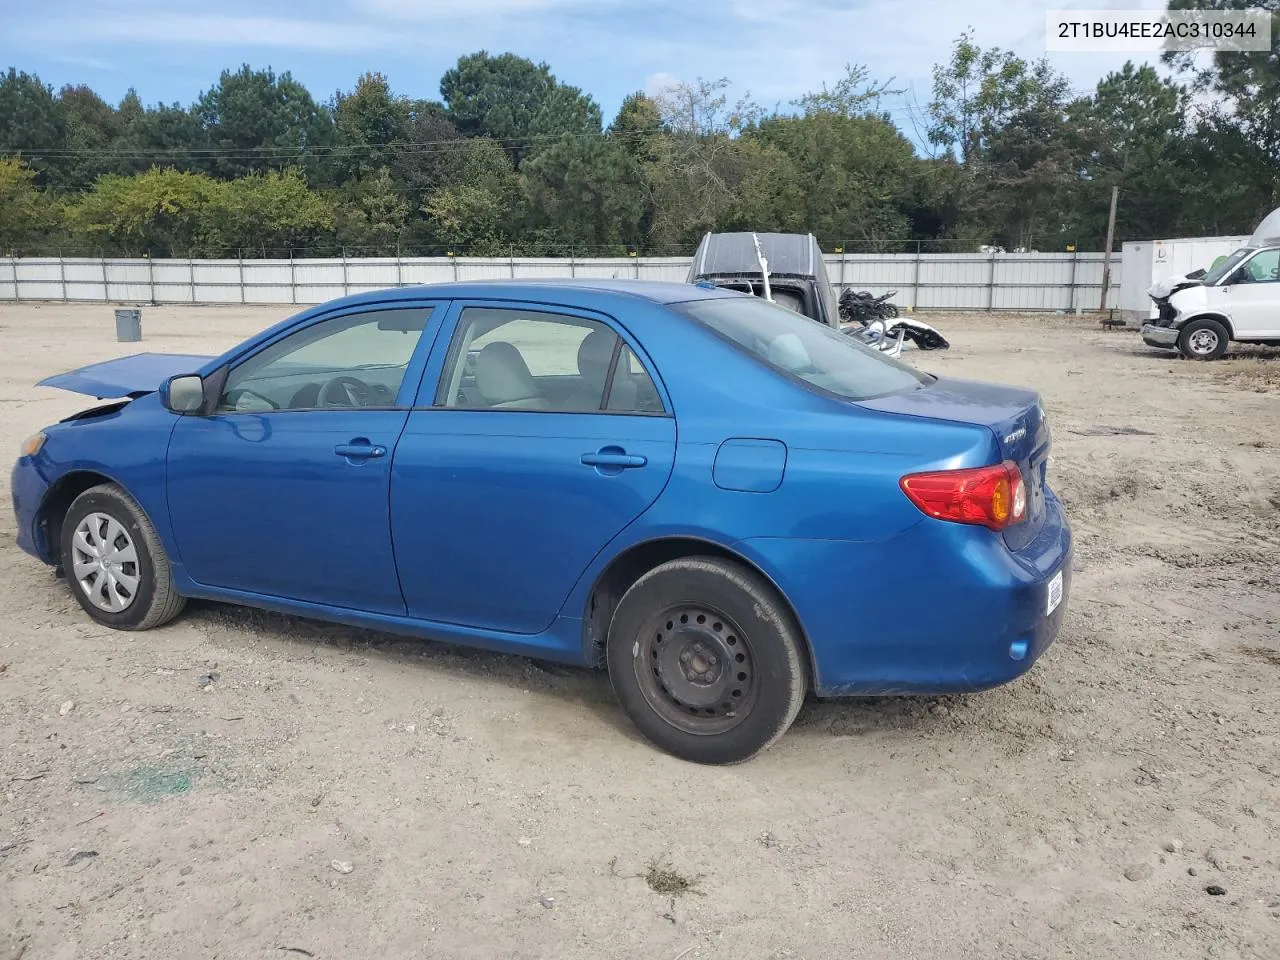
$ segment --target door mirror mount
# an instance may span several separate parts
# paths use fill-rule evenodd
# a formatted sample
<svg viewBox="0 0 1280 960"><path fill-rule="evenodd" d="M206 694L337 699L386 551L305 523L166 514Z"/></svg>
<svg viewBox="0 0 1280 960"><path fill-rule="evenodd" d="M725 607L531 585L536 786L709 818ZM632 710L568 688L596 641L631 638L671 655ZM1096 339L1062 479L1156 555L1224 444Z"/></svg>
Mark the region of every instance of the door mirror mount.
<svg viewBox="0 0 1280 960"><path fill-rule="evenodd" d="M181 415L195 414L202 411L206 401L204 380L198 374L170 377L162 386L160 392L163 405L171 412Z"/></svg>

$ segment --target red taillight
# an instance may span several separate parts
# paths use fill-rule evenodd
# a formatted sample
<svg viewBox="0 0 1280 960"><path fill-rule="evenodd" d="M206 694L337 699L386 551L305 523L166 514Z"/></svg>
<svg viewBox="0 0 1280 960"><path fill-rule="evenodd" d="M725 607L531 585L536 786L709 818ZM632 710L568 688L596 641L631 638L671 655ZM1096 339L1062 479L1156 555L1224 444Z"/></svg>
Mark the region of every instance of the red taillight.
<svg viewBox="0 0 1280 960"><path fill-rule="evenodd" d="M1001 464L984 467L912 474L901 478L900 486L909 499L928 516L952 522L981 525L997 531L1023 521L1026 515L1027 497L1021 473L1015 462L1005 461Z"/></svg>

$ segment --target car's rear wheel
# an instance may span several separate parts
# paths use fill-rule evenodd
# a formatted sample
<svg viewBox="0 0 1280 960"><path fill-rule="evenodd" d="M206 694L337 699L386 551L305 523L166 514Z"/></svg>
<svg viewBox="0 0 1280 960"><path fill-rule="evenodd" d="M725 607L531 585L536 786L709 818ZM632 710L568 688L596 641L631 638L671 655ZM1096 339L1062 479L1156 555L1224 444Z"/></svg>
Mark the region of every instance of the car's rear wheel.
<svg viewBox="0 0 1280 960"><path fill-rule="evenodd" d="M103 484L86 490L73 501L63 520L61 534L61 563L76 600L94 620L120 630L144 630L162 625L177 616L186 603L173 584L171 567L159 537L141 506L125 491L115 484Z"/></svg>
<svg viewBox="0 0 1280 960"><path fill-rule="evenodd" d="M732 763L746 760L768 747L790 727L803 701L806 683L798 628L771 586L740 565L709 557L692 557L664 563L640 577L623 596L613 616L606 645L610 679L626 713L646 737L661 748L683 759L704 763Z"/></svg>
<svg viewBox="0 0 1280 960"><path fill-rule="evenodd" d="M1229 333L1223 324L1211 318L1202 318L1191 321L1181 329L1177 344L1180 351L1186 358L1196 360L1217 360L1226 354L1229 344Z"/></svg>

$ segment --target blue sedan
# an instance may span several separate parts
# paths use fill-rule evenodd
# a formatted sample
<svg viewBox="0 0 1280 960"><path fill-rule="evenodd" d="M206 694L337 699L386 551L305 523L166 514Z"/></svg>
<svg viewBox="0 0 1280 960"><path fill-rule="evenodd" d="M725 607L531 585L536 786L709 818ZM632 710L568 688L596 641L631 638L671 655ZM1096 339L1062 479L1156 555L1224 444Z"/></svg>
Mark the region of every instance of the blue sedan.
<svg viewBox="0 0 1280 960"><path fill-rule="evenodd" d="M50 377L44 384L109 399L26 440L11 482L20 546L62 572L88 617L119 630L155 628L177 616L188 598L203 598L581 665L605 666L623 709L652 743L690 761L722 763L749 759L788 729L805 697L976 691L1004 683L1027 671L1058 633L1070 581L1071 537L1063 509L1045 481L1051 434L1037 395L1028 390L929 376L764 299L704 286L600 280L448 284L359 294L306 310L215 358L141 354Z"/></svg>

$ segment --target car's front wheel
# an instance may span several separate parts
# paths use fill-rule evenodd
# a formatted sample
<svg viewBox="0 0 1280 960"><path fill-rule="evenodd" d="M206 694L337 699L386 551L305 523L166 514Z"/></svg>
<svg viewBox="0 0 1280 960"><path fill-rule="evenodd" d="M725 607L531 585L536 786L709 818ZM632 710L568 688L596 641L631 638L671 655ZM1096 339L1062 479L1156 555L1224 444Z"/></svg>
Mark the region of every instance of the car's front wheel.
<svg viewBox="0 0 1280 960"><path fill-rule="evenodd" d="M733 763L749 759L779 738L791 725L803 701L807 682L798 627L770 585L742 566L715 558L693 556L664 563L640 577L623 596L614 614L607 640L607 660L612 685L627 715L651 742L680 758L700 763Z"/></svg>
<svg viewBox="0 0 1280 960"><path fill-rule="evenodd" d="M61 556L63 569L77 601L95 621L122 630L145 630L165 624L179 614L186 602L176 591L167 554L151 522L135 499L116 484L104 484L88 489L73 501L63 520L61 534Z"/></svg>
<svg viewBox="0 0 1280 960"><path fill-rule="evenodd" d="M1223 323L1211 318L1200 318L1190 322L1181 329L1177 343L1179 350L1186 358L1196 360L1218 360L1227 352L1229 344L1229 333Z"/></svg>

